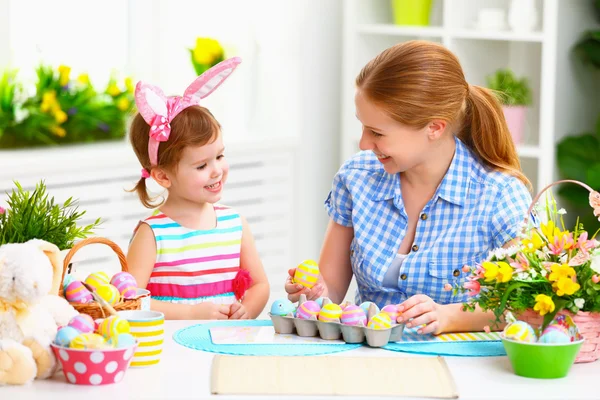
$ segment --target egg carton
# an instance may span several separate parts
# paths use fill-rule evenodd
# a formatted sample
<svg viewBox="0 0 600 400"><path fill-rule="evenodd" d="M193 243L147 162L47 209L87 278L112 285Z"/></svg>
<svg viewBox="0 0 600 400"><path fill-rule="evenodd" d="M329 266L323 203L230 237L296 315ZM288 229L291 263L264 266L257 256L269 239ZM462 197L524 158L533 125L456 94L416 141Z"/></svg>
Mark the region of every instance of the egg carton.
<svg viewBox="0 0 600 400"><path fill-rule="evenodd" d="M337 340L342 339L344 342L354 344L366 342L370 347L382 347L386 345L390 342L396 342L402 339L405 324L394 324L391 328L375 329L369 327L343 324L340 322L325 322L315 319L303 319L295 317L290 314L283 316L267 313L273 322L274 330L280 334L296 334L302 337L313 337L318 336L322 339L327 340ZM368 321L376 314L375 306L373 306L368 309Z"/></svg>

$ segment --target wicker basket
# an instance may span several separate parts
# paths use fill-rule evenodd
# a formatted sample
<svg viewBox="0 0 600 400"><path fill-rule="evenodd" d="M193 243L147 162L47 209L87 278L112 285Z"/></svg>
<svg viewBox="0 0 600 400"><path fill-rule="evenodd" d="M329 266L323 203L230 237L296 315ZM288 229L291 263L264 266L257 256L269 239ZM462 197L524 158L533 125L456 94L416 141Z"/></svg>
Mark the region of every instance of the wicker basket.
<svg viewBox="0 0 600 400"><path fill-rule="evenodd" d="M122 271L128 272L126 257L118 245L108 239L100 237L91 237L83 240L74 245L72 249L66 254L63 264L63 270L61 282L64 282L65 275L71 260L77 251L85 246L92 244L104 244L108 246L115 252L119 259ZM78 303L68 303L72 306L80 313L86 314L90 315L93 319L105 318L109 314L97 301L82 304ZM112 307L117 311L130 310L141 310L141 297L133 299L122 299ZM65 297L63 285L61 284L59 291L60 296Z"/></svg>
<svg viewBox="0 0 600 400"><path fill-rule="evenodd" d="M600 357L600 313L586 312L580 311L576 315L567 310L562 310L556 315L569 315L578 328L585 340L575 361L577 363L583 363L597 361ZM515 318L528 323L533 326L541 326L543 322L543 317L533 310L529 309Z"/></svg>

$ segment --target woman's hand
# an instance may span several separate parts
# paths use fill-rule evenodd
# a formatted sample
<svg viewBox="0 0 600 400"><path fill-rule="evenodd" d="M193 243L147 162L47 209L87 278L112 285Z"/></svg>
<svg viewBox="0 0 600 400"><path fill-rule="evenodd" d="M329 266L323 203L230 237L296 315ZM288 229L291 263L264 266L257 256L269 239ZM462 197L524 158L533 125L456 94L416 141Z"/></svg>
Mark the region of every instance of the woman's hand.
<svg viewBox="0 0 600 400"><path fill-rule="evenodd" d="M293 268L288 271L288 276L284 286L285 290L288 294L288 298L291 302L296 303L299 299L301 294L305 294L308 300L314 300L322 296L325 290L325 286L320 275L316 285L309 289L299 284L293 283L293 277L296 270L297 269Z"/></svg>
<svg viewBox="0 0 600 400"><path fill-rule="evenodd" d="M398 306L398 310L401 314L396 321L400 323L406 322L406 328L420 327L417 332L420 334L425 334L429 333L438 334L442 332L447 324L447 318L444 307L436 303L428 296L421 294L410 297Z"/></svg>

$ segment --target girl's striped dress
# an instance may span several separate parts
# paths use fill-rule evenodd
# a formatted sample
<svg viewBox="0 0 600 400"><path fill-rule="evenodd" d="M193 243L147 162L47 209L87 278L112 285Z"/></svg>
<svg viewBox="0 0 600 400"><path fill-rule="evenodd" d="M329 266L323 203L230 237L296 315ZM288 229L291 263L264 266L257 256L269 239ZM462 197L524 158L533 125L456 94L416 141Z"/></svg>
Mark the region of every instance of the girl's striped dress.
<svg viewBox="0 0 600 400"><path fill-rule="evenodd" d="M239 214L233 209L220 205L214 205L217 218L216 228L208 230L197 230L185 228L158 210L143 221L154 231L157 250L156 261L147 286L153 299L177 303L194 304L209 301L219 304L230 304L236 301L234 290L235 281L240 272L240 253L242 234L242 222Z"/></svg>

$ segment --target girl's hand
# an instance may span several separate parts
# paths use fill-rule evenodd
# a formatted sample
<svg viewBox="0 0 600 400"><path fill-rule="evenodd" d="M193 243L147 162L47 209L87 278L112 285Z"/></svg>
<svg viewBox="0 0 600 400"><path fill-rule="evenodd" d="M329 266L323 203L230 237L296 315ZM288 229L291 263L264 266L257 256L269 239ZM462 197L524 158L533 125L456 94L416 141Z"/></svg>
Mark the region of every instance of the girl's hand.
<svg viewBox="0 0 600 400"><path fill-rule="evenodd" d="M418 333L423 334L430 333L437 334L441 333L446 325L446 317L443 306L436 303L428 296L420 294L411 297L398 306L398 311L402 313L397 320L398 324L406 322L406 328L419 327Z"/></svg>
<svg viewBox="0 0 600 400"><path fill-rule="evenodd" d="M314 300L320 297L324 292L325 287L320 276L316 284L310 289L307 288L299 284L293 283L293 277L296 270L297 269L293 268L288 271L288 276L286 280L284 288L288 294L288 298L291 302L296 303L299 299L301 294L305 294L308 300Z"/></svg>
<svg viewBox="0 0 600 400"><path fill-rule="evenodd" d="M192 305L191 319L206 320L223 320L229 318L230 309L230 305L225 305L215 304L211 302L204 302L196 305Z"/></svg>
<svg viewBox="0 0 600 400"><path fill-rule="evenodd" d="M245 307L242 303L238 302L237 302L230 304L229 319L249 319L249 315Z"/></svg>

